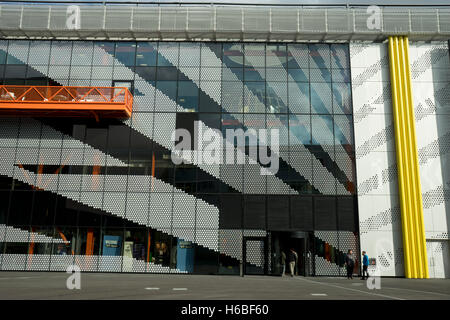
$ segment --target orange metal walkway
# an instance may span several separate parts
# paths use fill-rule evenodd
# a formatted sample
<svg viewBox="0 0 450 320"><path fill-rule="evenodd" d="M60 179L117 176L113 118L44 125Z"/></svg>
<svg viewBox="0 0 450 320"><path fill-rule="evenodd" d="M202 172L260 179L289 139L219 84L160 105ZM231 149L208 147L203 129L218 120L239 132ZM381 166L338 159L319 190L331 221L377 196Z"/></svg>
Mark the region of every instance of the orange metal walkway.
<svg viewBox="0 0 450 320"><path fill-rule="evenodd" d="M97 121L101 118L129 118L132 112L133 96L126 87L86 87L64 86L24 86L0 85L0 116L23 116L50 117L95 117Z"/></svg>

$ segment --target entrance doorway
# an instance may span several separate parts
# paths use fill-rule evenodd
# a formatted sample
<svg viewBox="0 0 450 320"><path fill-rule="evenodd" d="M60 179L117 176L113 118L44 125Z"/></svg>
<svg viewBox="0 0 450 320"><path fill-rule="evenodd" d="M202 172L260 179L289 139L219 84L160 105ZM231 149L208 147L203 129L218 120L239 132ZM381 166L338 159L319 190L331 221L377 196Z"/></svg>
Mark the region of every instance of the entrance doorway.
<svg viewBox="0 0 450 320"><path fill-rule="evenodd" d="M311 232L296 231L294 232L271 232L271 273L274 275L281 275L283 272L283 266L281 263L282 251L286 256L285 274L288 275L290 274L289 266L287 260L291 248L297 253L297 259L294 271L295 275L305 276L309 276L313 275L312 254L313 236Z"/></svg>

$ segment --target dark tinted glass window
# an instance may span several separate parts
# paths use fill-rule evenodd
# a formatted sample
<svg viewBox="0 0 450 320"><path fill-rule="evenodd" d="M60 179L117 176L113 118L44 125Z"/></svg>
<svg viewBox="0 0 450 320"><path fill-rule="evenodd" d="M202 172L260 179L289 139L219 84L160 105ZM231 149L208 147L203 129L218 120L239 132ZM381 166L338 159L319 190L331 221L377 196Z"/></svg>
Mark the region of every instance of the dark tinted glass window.
<svg viewBox="0 0 450 320"><path fill-rule="evenodd" d="M126 125L110 125L108 131L108 153L115 157L126 161L128 159L128 155L130 139L130 127Z"/></svg>
<svg viewBox="0 0 450 320"><path fill-rule="evenodd" d="M13 182L11 177L5 176L1 175L3 176L0 176L0 190L10 190L12 186Z"/></svg>
<svg viewBox="0 0 450 320"><path fill-rule="evenodd" d="M75 201L62 197L58 197L55 215L55 225L64 226L76 226L77 222L77 218L78 210L80 206Z"/></svg>
<svg viewBox="0 0 450 320"><path fill-rule="evenodd" d="M356 223L355 218L355 201L354 197L338 197L337 202L338 225L338 229L348 231L355 231L355 227Z"/></svg>
<svg viewBox="0 0 450 320"><path fill-rule="evenodd" d="M203 91L199 89L199 111L202 112L220 112L221 110L221 105L216 102L208 95ZM212 83L219 88L220 88L220 83L218 82L216 83Z"/></svg>
<svg viewBox="0 0 450 320"><path fill-rule="evenodd" d="M158 67L157 70L157 79L158 81L165 80L177 80L178 76L178 69L175 67Z"/></svg>
<svg viewBox="0 0 450 320"><path fill-rule="evenodd" d="M23 85L25 84L25 80L23 79L5 79L4 82L5 85Z"/></svg>
<svg viewBox="0 0 450 320"><path fill-rule="evenodd" d="M132 43L124 42L117 42L116 45L115 57L123 64L126 66L132 66L135 64L136 44L137 43L131 42Z"/></svg>
<svg viewBox="0 0 450 320"><path fill-rule="evenodd" d="M242 204L242 195L227 195L223 194L225 195L221 195L221 202L220 219L219 221L221 229L232 229L241 228L242 226L243 211Z"/></svg>
<svg viewBox="0 0 450 320"><path fill-rule="evenodd" d="M178 104L189 111L197 111L198 109L198 93L199 89L198 88L193 82L187 81L180 81L178 84Z"/></svg>
<svg viewBox="0 0 450 320"><path fill-rule="evenodd" d="M145 80L150 81L152 81L156 79L156 68L154 67L136 67L135 71L136 71L137 74Z"/></svg>
<svg viewBox="0 0 450 320"><path fill-rule="evenodd" d="M204 124L213 129L217 129L220 130L221 128L221 115L216 113L199 113L199 120L203 122Z"/></svg>
<svg viewBox="0 0 450 320"><path fill-rule="evenodd" d="M291 214L292 228L296 229L305 230L314 230L313 221L313 206L311 197L299 196L292 196L291 201L290 210Z"/></svg>
<svg viewBox="0 0 450 320"><path fill-rule="evenodd" d="M139 133L134 130L131 130L130 151L130 162L137 164L140 166L151 166L152 154L152 141L147 137Z"/></svg>
<svg viewBox="0 0 450 320"><path fill-rule="evenodd" d="M81 206L83 207L79 210L78 217L78 224L79 226L83 226L92 227L92 226L99 227L101 224L101 218L102 216L101 211L91 208L87 206ZM101 193L99 193L99 196L101 196Z"/></svg>
<svg viewBox="0 0 450 320"><path fill-rule="evenodd" d="M226 43L228 44L223 44L223 62L225 66L230 67L241 67L243 66L244 58L242 46L242 44L230 44Z"/></svg>
<svg viewBox="0 0 450 320"><path fill-rule="evenodd" d="M197 184L197 170L196 166L189 164L181 164L176 166L175 167L175 187L187 193L195 193Z"/></svg>
<svg viewBox="0 0 450 320"><path fill-rule="evenodd" d="M6 224L8 211L9 207L9 202L10 192L8 191L0 191L0 204L1 202L0 211L0 224Z"/></svg>
<svg viewBox="0 0 450 320"><path fill-rule="evenodd" d="M199 168L197 170L197 192L200 193L216 193L220 192L220 187L222 183L219 179ZM208 198L206 199L208 203L213 204L219 207L219 203L214 199L210 199ZM201 197L204 198L204 196Z"/></svg>
<svg viewBox="0 0 450 320"><path fill-rule="evenodd" d="M6 46L2 49L0 49L0 64L5 64L6 62L6 57L7 55L5 49L6 51Z"/></svg>
<svg viewBox="0 0 450 320"><path fill-rule="evenodd" d="M156 66L157 56L157 43L143 42L138 42L137 44L136 59L136 66Z"/></svg>
<svg viewBox="0 0 450 320"><path fill-rule="evenodd" d="M46 79L46 76L40 72L33 68L29 66L27 68L26 75L27 79L42 79L42 78Z"/></svg>
<svg viewBox="0 0 450 320"><path fill-rule="evenodd" d="M290 228L289 213L289 196L268 196L267 203L267 210L268 230L287 230Z"/></svg>
<svg viewBox="0 0 450 320"><path fill-rule="evenodd" d="M49 192L44 191L40 191L35 194L35 205L33 209L32 220L32 225L47 225L45 226L53 225L54 221L56 204L57 195Z"/></svg>
<svg viewBox="0 0 450 320"><path fill-rule="evenodd" d="M308 82L309 80L309 70L307 69L289 69L288 71L289 77L290 75L289 81L302 82Z"/></svg>
<svg viewBox="0 0 450 320"><path fill-rule="evenodd" d="M157 89L159 90L171 99L175 101L176 101L177 87L177 81L157 81L156 86Z"/></svg>
<svg viewBox="0 0 450 320"><path fill-rule="evenodd" d="M334 142L333 135L333 120L332 116L322 115L313 115L311 119L312 131L312 143L324 146L333 146Z"/></svg>
<svg viewBox="0 0 450 320"><path fill-rule="evenodd" d="M34 193L33 191L13 191L12 193L10 211L9 209L8 225L12 226L17 225L29 225L31 221L31 216L33 203Z"/></svg>
<svg viewBox="0 0 450 320"><path fill-rule="evenodd" d="M108 132L107 129L103 128L87 128L86 131L86 137L85 139L86 143L97 148L101 150L106 150L107 142L107 136Z"/></svg>
<svg viewBox="0 0 450 320"><path fill-rule="evenodd" d="M244 196L244 228L248 228L251 229L256 228L260 228L264 229L266 226L266 220L265 222L266 214L266 207L265 196Z"/></svg>
<svg viewBox="0 0 450 320"><path fill-rule="evenodd" d="M7 67L6 65L5 78L8 79L25 79L26 73L26 69L27 69L25 65L8 65Z"/></svg>
<svg viewBox="0 0 450 320"><path fill-rule="evenodd" d="M244 77L245 81L264 81L265 79L261 76L260 71L254 68L245 68L244 71ZM264 73L263 74L264 76Z"/></svg>
<svg viewBox="0 0 450 320"><path fill-rule="evenodd" d="M314 198L315 220L315 230L336 230L337 225L336 214L336 197L322 197L318 196Z"/></svg>

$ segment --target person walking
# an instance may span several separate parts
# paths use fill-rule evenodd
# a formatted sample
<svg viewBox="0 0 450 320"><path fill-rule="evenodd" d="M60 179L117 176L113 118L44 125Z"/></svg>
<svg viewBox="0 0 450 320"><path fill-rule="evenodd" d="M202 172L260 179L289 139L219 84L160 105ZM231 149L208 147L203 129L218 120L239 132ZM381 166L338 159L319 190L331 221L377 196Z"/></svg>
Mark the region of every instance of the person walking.
<svg viewBox="0 0 450 320"><path fill-rule="evenodd" d="M364 280L368 278L369 277L368 268L369 264L369 260L368 256L365 251L362 251L363 260L362 258L363 265L363 269L362 276L361 280Z"/></svg>
<svg viewBox="0 0 450 320"><path fill-rule="evenodd" d="M288 254L287 259L287 260L289 264L290 269L291 277L294 277L295 267L297 253L295 252L293 248L291 248Z"/></svg>
<svg viewBox="0 0 450 320"><path fill-rule="evenodd" d="M285 276L286 264L286 255L284 251L281 251L281 258L282 272L282 276Z"/></svg>
<svg viewBox="0 0 450 320"><path fill-rule="evenodd" d="M350 249L347 254L345 258L345 262L347 273L347 279L353 279L353 271L355 263L355 259L354 259L352 250Z"/></svg>

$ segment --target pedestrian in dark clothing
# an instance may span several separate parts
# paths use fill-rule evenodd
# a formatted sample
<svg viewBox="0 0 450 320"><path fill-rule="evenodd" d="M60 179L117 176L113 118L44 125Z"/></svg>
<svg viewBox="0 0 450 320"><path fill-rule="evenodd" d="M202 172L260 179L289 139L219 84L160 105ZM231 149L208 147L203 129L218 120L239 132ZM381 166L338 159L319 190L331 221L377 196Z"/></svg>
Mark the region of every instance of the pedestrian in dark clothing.
<svg viewBox="0 0 450 320"><path fill-rule="evenodd" d="M282 272L282 276L286 275L285 274L286 266L286 253L285 255L284 251L281 251L281 258Z"/></svg>
<svg viewBox="0 0 450 320"><path fill-rule="evenodd" d="M363 267L362 278L360 279L364 280L368 278L369 276L368 269L369 263L369 259L365 251L362 252L363 260Z"/></svg>
<svg viewBox="0 0 450 320"><path fill-rule="evenodd" d="M353 279L353 271L355 263L355 260L352 253L352 250L350 249L347 254L345 258L345 262L347 273L347 279Z"/></svg>
<svg viewBox="0 0 450 320"><path fill-rule="evenodd" d="M291 275L292 278L294 275L295 265L297 258L297 253L293 250L295 249L291 248L287 256L287 261L289 264Z"/></svg>

